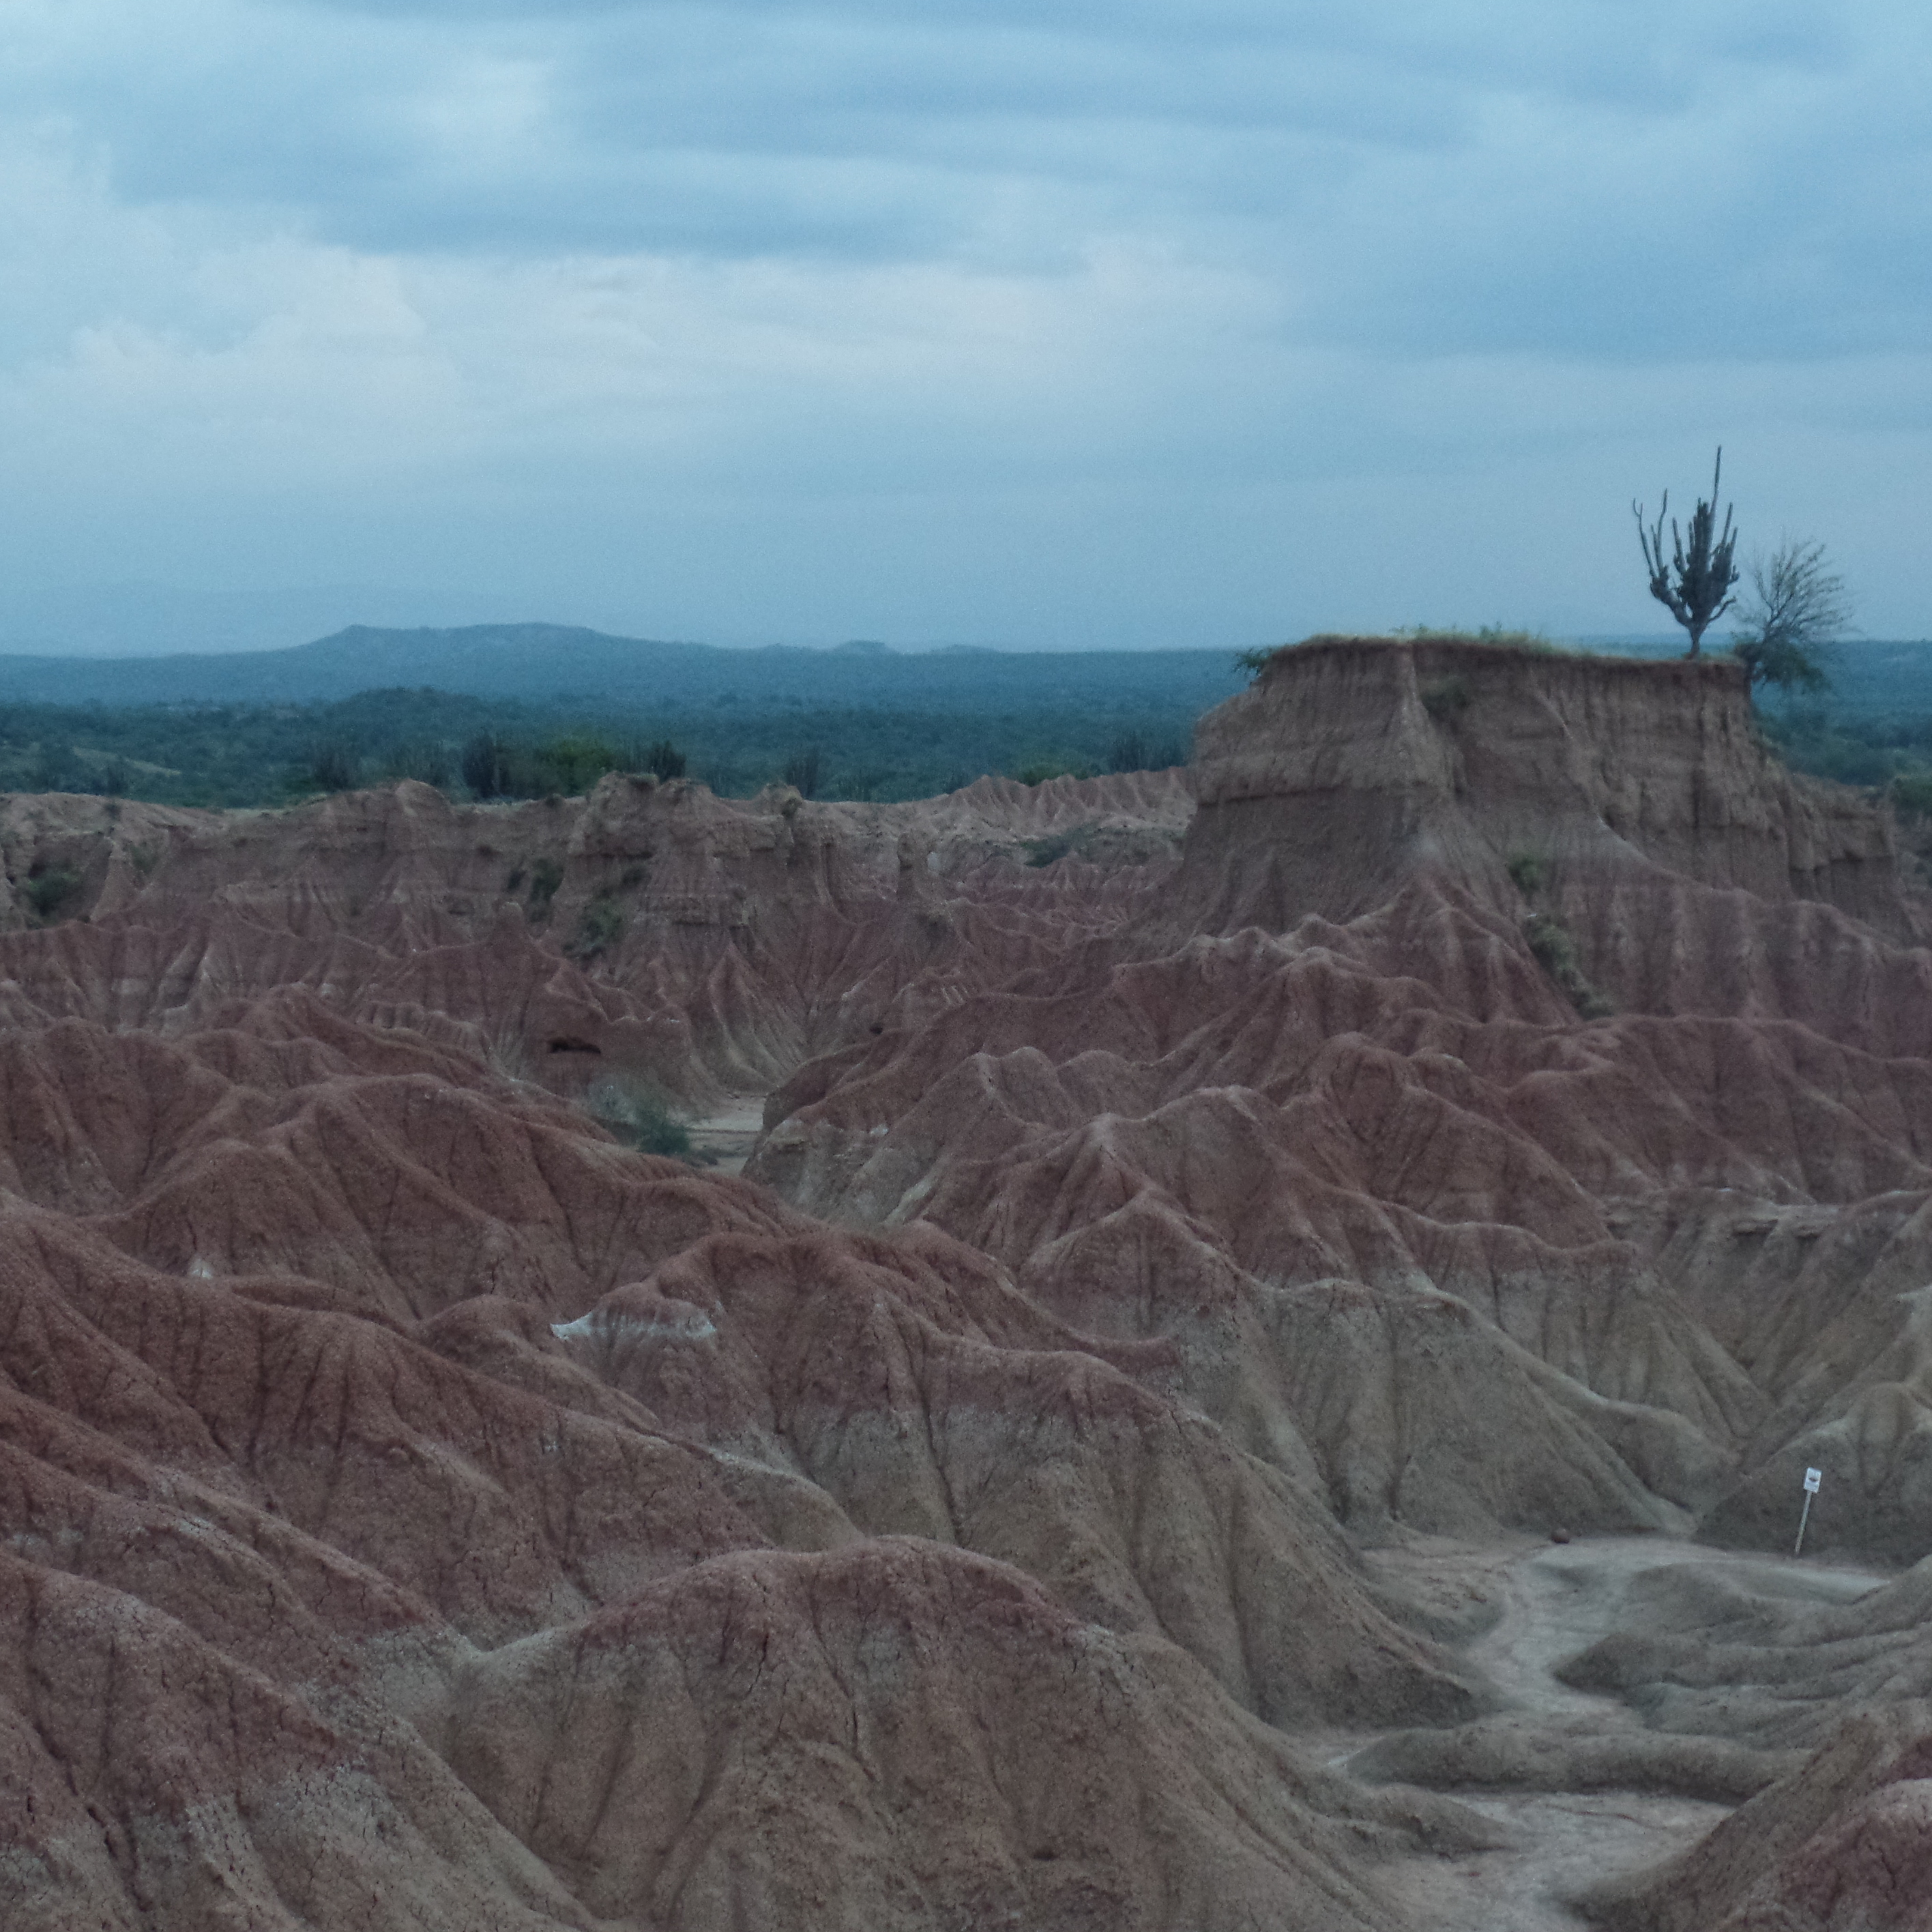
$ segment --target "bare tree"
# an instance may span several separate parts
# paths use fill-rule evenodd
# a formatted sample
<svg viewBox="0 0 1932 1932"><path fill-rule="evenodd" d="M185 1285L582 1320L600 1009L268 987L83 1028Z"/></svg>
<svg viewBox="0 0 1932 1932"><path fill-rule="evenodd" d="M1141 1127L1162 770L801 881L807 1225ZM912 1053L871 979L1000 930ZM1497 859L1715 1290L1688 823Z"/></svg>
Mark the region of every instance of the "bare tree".
<svg viewBox="0 0 1932 1932"><path fill-rule="evenodd" d="M1849 626L1852 605L1843 578L1828 566L1823 544L1785 536L1768 556L1754 555L1749 566L1750 590L1742 606L1732 653L1746 665L1753 683L1816 692L1829 682L1820 656Z"/></svg>
<svg viewBox="0 0 1932 1932"><path fill-rule="evenodd" d="M1673 558L1667 567L1662 548L1663 524L1669 508L1666 490L1654 525L1646 526L1642 505L1633 503L1653 596L1666 607L1690 634L1689 658L1698 657L1702 637L1712 623L1731 605L1730 591L1739 575L1732 560L1738 536L1732 527L1732 508L1726 506L1722 532L1716 530L1716 506L1720 489L1721 446L1714 470L1713 495L1708 503L1700 498L1691 518L1688 538L1672 519Z"/></svg>

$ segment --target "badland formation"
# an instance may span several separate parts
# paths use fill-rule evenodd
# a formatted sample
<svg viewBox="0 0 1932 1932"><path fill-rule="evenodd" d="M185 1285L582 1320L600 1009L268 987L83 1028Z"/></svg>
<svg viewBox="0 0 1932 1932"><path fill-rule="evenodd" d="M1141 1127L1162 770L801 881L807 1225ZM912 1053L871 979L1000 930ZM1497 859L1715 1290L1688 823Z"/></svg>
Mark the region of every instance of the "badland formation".
<svg viewBox="0 0 1932 1932"><path fill-rule="evenodd" d="M1682 1808L1669 1862L1573 1887L1599 1920L1659 1932L1932 1927L1932 913L1879 806L1787 773L1760 743L1736 667L1570 658L1450 642L1321 640L1285 654L1200 725L1190 769L862 806L610 776L585 798L467 807L410 782L276 812L201 813L66 795L11 797L0 820L0 1919L10 1931L1426 1931L1492 1886L1483 1924L1532 1924L1534 1796L1612 1791ZM704 1115L766 1096L742 1176L634 1151L597 1121L636 1093ZM1615 1599L1527 1692L1528 1651L1482 1645L1538 1591L1590 1587ZM1807 1468L1824 1470L1802 1564L1789 1556Z"/></svg>

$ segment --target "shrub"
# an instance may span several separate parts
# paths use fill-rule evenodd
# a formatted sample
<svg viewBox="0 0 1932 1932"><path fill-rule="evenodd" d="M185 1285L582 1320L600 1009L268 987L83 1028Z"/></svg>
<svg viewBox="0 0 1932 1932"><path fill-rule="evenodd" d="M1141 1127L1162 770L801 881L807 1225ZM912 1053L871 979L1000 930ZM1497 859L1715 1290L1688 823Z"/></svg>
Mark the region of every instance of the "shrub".
<svg viewBox="0 0 1932 1932"><path fill-rule="evenodd" d="M1490 624L1479 627L1473 634L1474 641L1493 646L1549 655L1558 655L1556 645L1544 632Z"/></svg>
<svg viewBox="0 0 1932 1932"><path fill-rule="evenodd" d="M586 1109L620 1141L641 1153L689 1159L692 1149L687 1125L669 1094L654 1081L620 1076L605 1076L594 1083L586 1095Z"/></svg>
<svg viewBox="0 0 1932 1932"><path fill-rule="evenodd" d="M612 893L605 891L587 902L580 916L578 929L566 950L578 959L589 959L608 948L621 937L627 922L623 908Z"/></svg>
<svg viewBox="0 0 1932 1932"><path fill-rule="evenodd" d="M1750 566L1750 584L1732 655L1744 666L1753 686L1773 686L1784 692L1820 692L1832 682L1824 662L1828 650L1851 622L1851 604L1843 577L1829 568L1822 544L1786 537L1769 556L1754 556Z"/></svg>
<svg viewBox="0 0 1932 1932"><path fill-rule="evenodd" d="M562 880L562 869L553 860L545 856L536 861L531 868L528 902L533 915L541 918L548 916L552 899Z"/></svg>
<svg viewBox="0 0 1932 1932"><path fill-rule="evenodd" d="M671 741L665 738L649 746L644 749L638 762L638 768L651 772L663 782L684 777L687 767L686 755Z"/></svg>
<svg viewBox="0 0 1932 1932"><path fill-rule="evenodd" d="M1496 624L1481 626L1473 630L1459 627L1440 627L1420 624L1399 628L1392 635L1406 640L1452 644L1474 644L1536 654L1562 655L1557 646L1545 633Z"/></svg>
<svg viewBox="0 0 1932 1932"><path fill-rule="evenodd" d="M1532 952L1550 974L1561 983L1580 977L1580 965L1573 939L1566 926L1552 915L1538 913L1528 922L1524 932Z"/></svg>
<svg viewBox="0 0 1932 1932"><path fill-rule="evenodd" d="M1616 1010L1610 999L1584 977L1573 938L1564 924L1553 915L1538 912L1526 922L1524 934L1532 952L1584 1019L1592 1020L1610 1016Z"/></svg>
<svg viewBox="0 0 1932 1932"><path fill-rule="evenodd" d="M1915 818L1932 816L1932 772L1922 772L1900 775L1892 778L1887 792L1896 809Z"/></svg>
<svg viewBox="0 0 1932 1932"><path fill-rule="evenodd" d="M1472 700L1472 692L1467 679L1458 674L1433 682L1421 688L1420 700L1425 710L1431 718L1439 723L1452 720L1468 708Z"/></svg>
<svg viewBox="0 0 1932 1932"><path fill-rule="evenodd" d="M1030 868L1042 868L1050 866L1075 849L1075 840L1070 836L1063 834L1034 838L1021 842L1028 855L1024 862Z"/></svg>
<svg viewBox="0 0 1932 1932"><path fill-rule="evenodd" d="M1534 897L1542 888L1546 879L1546 864L1542 856L1524 850L1512 856L1506 862L1506 870L1513 883L1526 898Z"/></svg>
<svg viewBox="0 0 1932 1932"><path fill-rule="evenodd" d="M1046 758L1024 764L1013 774L1018 782L1028 786L1036 785L1063 776L1081 780L1093 776L1092 768L1083 762L1061 758Z"/></svg>
<svg viewBox="0 0 1932 1932"><path fill-rule="evenodd" d="M601 737L580 733L551 738L538 748L535 757L541 780L532 790L556 790L565 795L576 795L588 790L602 775L617 769L623 761L616 748Z"/></svg>
<svg viewBox="0 0 1932 1932"><path fill-rule="evenodd" d="M32 874L20 887L21 893L36 916L44 920L52 919L61 907L80 887L80 874L69 868L54 867Z"/></svg>

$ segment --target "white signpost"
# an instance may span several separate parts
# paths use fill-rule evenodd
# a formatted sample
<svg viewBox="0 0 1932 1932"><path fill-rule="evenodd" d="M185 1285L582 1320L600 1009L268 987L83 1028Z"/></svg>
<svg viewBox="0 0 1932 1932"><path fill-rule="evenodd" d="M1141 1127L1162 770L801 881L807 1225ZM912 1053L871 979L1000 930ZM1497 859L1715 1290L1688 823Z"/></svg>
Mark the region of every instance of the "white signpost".
<svg viewBox="0 0 1932 1932"><path fill-rule="evenodd" d="M1804 1498L1794 1552L1794 1558L1801 1556L1812 1498L1820 1490L1822 1481L1822 1471L1818 1468L1808 1467L1805 1472L1804 1482Z"/></svg>

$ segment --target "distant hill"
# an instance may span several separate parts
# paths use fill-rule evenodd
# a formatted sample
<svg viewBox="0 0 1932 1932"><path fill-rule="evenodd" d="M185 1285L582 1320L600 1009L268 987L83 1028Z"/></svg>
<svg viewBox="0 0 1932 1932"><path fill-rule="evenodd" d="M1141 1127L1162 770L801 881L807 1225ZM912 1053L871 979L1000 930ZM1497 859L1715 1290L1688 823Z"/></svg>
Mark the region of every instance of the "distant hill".
<svg viewBox="0 0 1932 1932"><path fill-rule="evenodd" d="M970 714L1095 704L1104 708L1177 707L1191 716L1220 701L1246 682L1229 650L1005 652L967 647L904 653L867 640L826 650L776 646L753 650L611 635L589 628L530 622L435 629L352 626L307 644L269 650L112 658L0 654L0 702L118 706L188 703L262 704L334 702L374 688L425 688L480 698L550 704L609 701L656 710L719 704L904 707ZM1846 716L1932 712L1932 642L1859 640L1839 648L1830 705ZM1670 640L1602 638L1576 640L1583 648L1676 656Z"/></svg>
<svg viewBox="0 0 1932 1932"><path fill-rule="evenodd" d="M1823 701L1833 711L1853 717L1932 716L1932 641L1859 640L1838 646L1828 657L1832 686Z"/></svg>
<svg viewBox="0 0 1932 1932"><path fill-rule="evenodd" d="M357 626L305 645L269 651L112 658L0 655L0 700L67 705L95 702L112 706L201 701L243 704L331 702L376 688L424 687L478 697L539 701L602 700L658 708L730 702L895 706L979 712L1099 700L1154 700L1198 711L1220 700L1246 682L1228 650L1005 652L966 649L902 654L870 641L828 651L780 646L748 650L619 637L581 628L528 623L436 629L382 629Z"/></svg>

